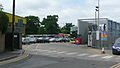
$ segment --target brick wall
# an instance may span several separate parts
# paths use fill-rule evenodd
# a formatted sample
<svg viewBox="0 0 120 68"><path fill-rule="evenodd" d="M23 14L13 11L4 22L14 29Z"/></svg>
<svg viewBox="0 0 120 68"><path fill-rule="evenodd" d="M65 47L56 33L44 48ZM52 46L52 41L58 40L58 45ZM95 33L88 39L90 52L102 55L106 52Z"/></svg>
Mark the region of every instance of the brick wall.
<svg viewBox="0 0 120 68"><path fill-rule="evenodd" d="M3 52L5 49L5 35L3 33L2 35L0 31L0 52Z"/></svg>

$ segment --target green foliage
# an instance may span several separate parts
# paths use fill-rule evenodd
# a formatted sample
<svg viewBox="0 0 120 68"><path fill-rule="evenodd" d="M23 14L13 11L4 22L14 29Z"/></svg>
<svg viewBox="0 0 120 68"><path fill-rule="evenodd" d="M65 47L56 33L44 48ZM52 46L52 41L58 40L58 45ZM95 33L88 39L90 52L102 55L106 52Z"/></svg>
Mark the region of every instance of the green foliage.
<svg viewBox="0 0 120 68"><path fill-rule="evenodd" d="M9 19L8 17L4 12L0 11L0 30L3 34L4 33L7 31Z"/></svg>
<svg viewBox="0 0 120 68"><path fill-rule="evenodd" d="M44 27L40 27L39 30L39 34L46 34L47 32L46 28Z"/></svg>
<svg viewBox="0 0 120 68"><path fill-rule="evenodd" d="M58 15L52 15L54 16L49 15L49 16L46 17L48 18L44 18L41 24L45 26L44 27L46 34L58 34L60 30L59 27L59 25L57 23L58 19Z"/></svg>
<svg viewBox="0 0 120 68"><path fill-rule="evenodd" d="M27 20L26 29L26 34L38 34L39 33L39 29L40 25L39 17L35 16L28 16L24 18L28 19Z"/></svg>
<svg viewBox="0 0 120 68"><path fill-rule="evenodd" d="M72 34L69 35L73 38L77 38L77 31L73 31Z"/></svg>
<svg viewBox="0 0 120 68"><path fill-rule="evenodd" d="M70 34L70 28L74 26L74 25L71 24L73 23L66 23L66 25L62 27L61 32L66 34Z"/></svg>

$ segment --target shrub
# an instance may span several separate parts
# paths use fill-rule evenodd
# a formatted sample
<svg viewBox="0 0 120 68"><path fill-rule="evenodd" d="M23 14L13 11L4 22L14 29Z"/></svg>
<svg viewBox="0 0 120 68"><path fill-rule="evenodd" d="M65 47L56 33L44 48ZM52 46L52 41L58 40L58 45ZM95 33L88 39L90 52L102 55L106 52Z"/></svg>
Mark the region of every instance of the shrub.
<svg viewBox="0 0 120 68"><path fill-rule="evenodd" d="M2 34L6 32L8 27L9 18L8 17L4 12L0 11L0 30L2 33Z"/></svg>

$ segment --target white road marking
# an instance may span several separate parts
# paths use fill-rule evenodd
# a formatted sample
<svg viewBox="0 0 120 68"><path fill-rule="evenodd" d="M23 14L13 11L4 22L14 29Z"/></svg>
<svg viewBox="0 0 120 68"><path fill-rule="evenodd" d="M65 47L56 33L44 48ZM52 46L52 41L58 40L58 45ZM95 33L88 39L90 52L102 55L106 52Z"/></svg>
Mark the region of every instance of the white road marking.
<svg viewBox="0 0 120 68"><path fill-rule="evenodd" d="M48 53L54 53L58 51L50 51L49 49Z"/></svg>
<svg viewBox="0 0 120 68"><path fill-rule="evenodd" d="M70 55L77 54L77 52L73 52L69 53L66 53L66 55Z"/></svg>
<svg viewBox="0 0 120 68"><path fill-rule="evenodd" d="M62 52L56 52L59 54L67 53L64 51L60 51Z"/></svg>
<svg viewBox="0 0 120 68"><path fill-rule="evenodd" d="M83 53L83 54L76 55L79 56L84 56L89 55L87 53Z"/></svg>
<svg viewBox="0 0 120 68"><path fill-rule="evenodd" d="M37 51L42 52L48 52L50 50L38 50L37 48Z"/></svg>
<svg viewBox="0 0 120 68"><path fill-rule="evenodd" d="M38 46L37 44L35 49L38 49L39 45Z"/></svg>
<svg viewBox="0 0 120 68"><path fill-rule="evenodd" d="M97 57L102 55L96 54L94 55L87 56L90 57Z"/></svg>
<svg viewBox="0 0 120 68"><path fill-rule="evenodd" d="M114 57L112 56L105 56L101 58L105 59L108 59Z"/></svg>

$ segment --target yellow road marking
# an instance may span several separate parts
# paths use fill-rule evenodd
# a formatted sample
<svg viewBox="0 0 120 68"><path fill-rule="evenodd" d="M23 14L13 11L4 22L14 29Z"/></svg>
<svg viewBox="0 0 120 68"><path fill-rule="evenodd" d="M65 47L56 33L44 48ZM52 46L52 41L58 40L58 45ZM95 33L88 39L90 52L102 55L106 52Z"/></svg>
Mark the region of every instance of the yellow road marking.
<svg viewBox="0 0 120 68"><path fill-rule="evenodd" d="M111 67L109 68L120 68L120 63L119 63L115 65L114 65Z"/></svg>
<svg viewBox="0 0 120 68"><path fill-rule="evenodd" d="M18 61L23 59L29 56L30 55L26 53L24 54L23 55L16 58L4 61L0 62L0 64L8 64L9 63Z"/></svg>

